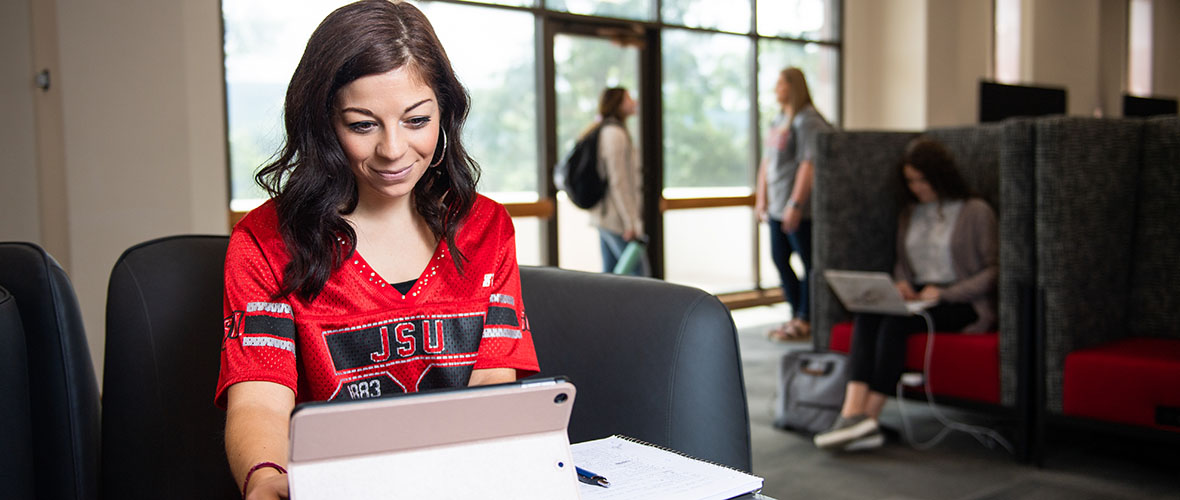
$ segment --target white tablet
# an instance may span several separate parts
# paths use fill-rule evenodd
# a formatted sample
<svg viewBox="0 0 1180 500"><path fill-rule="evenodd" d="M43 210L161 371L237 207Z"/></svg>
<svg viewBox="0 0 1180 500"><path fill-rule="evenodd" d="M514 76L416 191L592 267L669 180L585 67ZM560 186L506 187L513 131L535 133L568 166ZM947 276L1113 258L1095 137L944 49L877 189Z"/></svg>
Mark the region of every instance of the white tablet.
<svg viewBox="0 0 1180 500"><path fill-rule="evenodd" d="M292 500L447 499L577 500L579 484L571 457L567 429L576 388L563 378L548 378L487 386L419 392L363 401L307 403L296 406L290 421L289 483Z"/></svg>

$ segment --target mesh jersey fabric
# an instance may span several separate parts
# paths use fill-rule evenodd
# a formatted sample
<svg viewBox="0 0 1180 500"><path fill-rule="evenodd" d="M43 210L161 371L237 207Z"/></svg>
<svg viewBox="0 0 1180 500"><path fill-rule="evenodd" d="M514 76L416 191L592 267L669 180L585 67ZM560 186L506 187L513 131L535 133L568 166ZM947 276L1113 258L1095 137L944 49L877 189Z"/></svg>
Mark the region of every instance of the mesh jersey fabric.
<svg viewBox="0 0 1180 500"><path fill-rule="evenodd" d="M271 381L293 389L297 402L371 398L387 394L466 385L473 369L514 368L521 377L537 372L539 368L522 301L512 222L504 207L480 195L455 236L455 244L467 259L460 274L445 240L440 241L431 260L407 294L401 293L370 269L358 252L332 272L321 294L310 303L294 295L273 299L289 257L279 231L277 214L273 201L268 201L239 221L231 235L225 266L224 326L220 374L214 402L224 409L226 388L241 381Z"/></svg>

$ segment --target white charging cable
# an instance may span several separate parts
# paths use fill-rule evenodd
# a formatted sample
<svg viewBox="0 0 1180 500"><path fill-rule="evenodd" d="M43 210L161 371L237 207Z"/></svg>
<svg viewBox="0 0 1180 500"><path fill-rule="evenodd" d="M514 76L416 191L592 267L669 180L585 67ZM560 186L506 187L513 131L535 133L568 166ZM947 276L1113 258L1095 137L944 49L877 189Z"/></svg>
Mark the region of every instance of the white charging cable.
<svg viewBox="0 0 1180 500"><path fill-rule="evenodd" d="M993 429L953 421L941 413L935 404L930 382L931 376L931 363L933 347L935 338L933 320L926 311L920 311L915 314L923 317L927 323L928 335L924 356L923 370L925 375L923 382L926 399L933 414L945 427L928 440L921 442L915 438L905 407L903 396L903 381L899 380L896 388L898 404L903 423L903 432L907 441L913 448L921 450L929 449L941 442L950 432L956 430L968 433L986 447L992 448L994 443L999 444L1011 454L1015 454L1013 447L1005 438Z"/></svg>

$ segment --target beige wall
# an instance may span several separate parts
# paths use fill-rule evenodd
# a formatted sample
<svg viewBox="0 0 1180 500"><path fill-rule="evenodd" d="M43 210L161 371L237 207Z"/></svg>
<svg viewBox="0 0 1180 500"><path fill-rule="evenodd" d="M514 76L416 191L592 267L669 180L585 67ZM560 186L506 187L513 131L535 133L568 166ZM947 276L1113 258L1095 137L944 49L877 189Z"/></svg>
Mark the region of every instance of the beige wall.
<svg viewBox="0 0 1180 500"><path fill-rule="evenodd" d="M1026 52L1024 79L1027 84L1067 87L1067 112L1072 115L1092 115L1100 106L1098 85L1099 79L1099 22L1100 0L1036 0L1026 3L1023 24L1028 30L1024 41Z"/></svg>
<svg viewBox="0 0 1180 500"><path fill-rule="evenodd" d="M926 77L927 85L925 127L935 127L971 124L978 122L978 92L980 79L991 78L993 0L928 0Z"/></svg>
<svg viewBox="0 0 1180 500"><path fill-rule="evenodd" d="M978 121L977 100L979 80L989 75L990 67L992 0L845 0L845 127L851 129L918 130L929 127L970 124Z"/></svg>
<svg viewBox="0 0 1180 500"><path fill-rule="evenodd" d="M925 0L846 0L844 20L845 49L844 54L844 127L850 129L914 130L924 127L926 80L925 75L926 53L926 31Z"/></svg>
<svg viewBox="0 0 1180 500"><path fill-rule="evenodd" d="M0 165L0 241L41 241L39 214L26 208L35 207L39 204L38 193L34 123L35 118L32 100L35 90L31 45L31 15L29 3L24 1L0 2L0 67L7 68L0 73L0 117L0 149L3 153Z"/></svg>
<svg viewBox="0 0 1180 500"><path fill-rule="evenodd" d="M853 129L919 130L930 127L964 125L978 121L978 80L992 77L993 0L845 0L845 71L844 90L845 128ZM1068 90L1068 114L1084 116L1120 116L1126 77L1127 55L1127 0L1025 0L1022 12L1022 84L1064 87ZM1180 95L1180 63L1176 63L1180 40L1180 0L1154 0L1154 94L1173 97Z"/></svg>
<svg viewBox="0 0 1180 500"><path fill-rule="evenodd" d="M1115 117L1122 116L1122 94L1127 83L1128 49L1128 0L1100 0L1099 36L1098 45L1099 78L1097 85L1098 106L1105 117Z"/></svg>
<svg viewBox="0 0 1180 500"><path fill-rule="evenodd" d="M1153 7L1153 95L1173 98L1180 98L1180 0L1154 0Z"/></svg>
<svg viewBox="0 0 1180 500"><path fill-rule="evenodd" d="M63 213L41 216L55 228L66 227L64 249L53 252L70 273L82 310L96 366L101 375L107 281L116 259L128 247L151 238L184 233L226 233L227 196L219 2L171 0L117 0L98 2L78 0L31 0L57 15L51 21L54 35L47 40L35 38L39 44L55 45L60 67L55 83L60 90L61 131L58 140L62 145L65 203Z"/></svg>

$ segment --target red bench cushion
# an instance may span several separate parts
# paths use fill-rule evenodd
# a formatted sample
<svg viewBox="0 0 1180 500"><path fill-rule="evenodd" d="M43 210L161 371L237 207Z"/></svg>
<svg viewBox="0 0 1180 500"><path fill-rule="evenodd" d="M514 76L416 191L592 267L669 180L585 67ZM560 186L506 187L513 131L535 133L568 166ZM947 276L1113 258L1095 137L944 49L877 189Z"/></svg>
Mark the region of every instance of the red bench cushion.
<svg viewBox="0 0 1180 500"><path fill-rule="evenodd" d="M936 332L931 362L931 372L927 374L932 392L936 395L959 398L994 404L1000 404L1000 380L999 369L998 332L977 334L947 333ZM908 336L905 367L909 370L923 372L924 355L928 336L925 332ZM847 353L850 349L852 333L852 322L834 324L831 333L829 348L834 351Z"/></svg>
<svg viewBox="0 0 1180 500"><path fill-rule="evenodd" d="M1180 427L1156 425L1155 420L1156 406L1180 407L1180 339L1128 338L1104 344L1096 347L1074 351L1065 357L1063 388L1063 410L1066 415L1070 415L1176 431L1180 432Z"/></svg>

